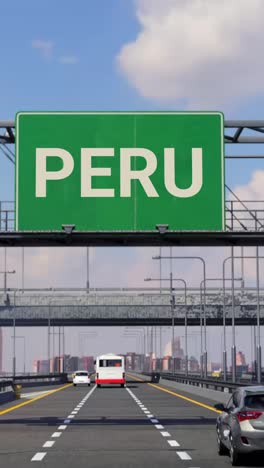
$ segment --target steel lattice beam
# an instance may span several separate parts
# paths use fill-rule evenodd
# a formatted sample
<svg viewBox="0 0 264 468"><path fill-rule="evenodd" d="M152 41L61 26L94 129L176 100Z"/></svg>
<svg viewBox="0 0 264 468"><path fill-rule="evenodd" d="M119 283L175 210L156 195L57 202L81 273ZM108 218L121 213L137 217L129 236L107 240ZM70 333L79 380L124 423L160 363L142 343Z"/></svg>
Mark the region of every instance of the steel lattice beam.
<svg viewBox="0 0 264 468"><path fill-rule="evenodd" d="M116 231L110 232L94 231L85 232L75 231L68 235L63 231L37 232L31 232L17 231L15 232L6 232L0 234L0 247L23 247L59 247L72 246L70 247L85 246L128 246L132 247L145 246L243 246L264 246L264 231L230 231L226 232L218 231L214 232L210 231L169 231L163 234L155 231L135 231L131 232L125 231Z"/></svg>
<svg viewBox="0 0 264 468"><path fill-rule="evenodd" d="M239 143L264 143L264 120L226 120L224 124L225 130L225 143L229 144L230 143L236 144ZM0 142L7 144L15 144L15 121L0 121Z"/></svg>

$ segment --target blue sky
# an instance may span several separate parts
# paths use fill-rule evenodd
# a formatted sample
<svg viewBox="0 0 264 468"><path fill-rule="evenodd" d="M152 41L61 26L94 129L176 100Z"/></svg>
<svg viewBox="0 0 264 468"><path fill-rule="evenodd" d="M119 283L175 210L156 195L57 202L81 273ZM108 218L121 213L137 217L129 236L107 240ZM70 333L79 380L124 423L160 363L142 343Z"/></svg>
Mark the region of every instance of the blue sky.
<svg viewBox="0 0 264 468"><path fill-rule="evenodd" d="M1 98L1 108L7 118L13 118L17 110L37 110L108 109L137 108L143 104L136 94L119 75L115 61L115 57L123 43L135 37L138 27L133 12L132 2L119 0L113 1L108 0L67 2L57 1L36 2L27 0L23 2L15 1L11 10L8 6L1 7L1 16L4 20L0 31L1 39L8 45L3 49L1 79L1 89L13 92L4 92ZM41 51L31 46L34 40L52 42L51 56L45 58ZM72 65L59 64L60 57L76 57L77 63ZM12 34L10 34L10 25L12 25Z"/></svg>
<svg viewBox="0 0 264 468"><path fill-rule="evenodd" d="M179 30L178 17L168 6L174 2L166 0L78 0L74 2L47 0L42 2L34 0L14 0L12 4L2 1L0 37L1 48L0 81L0 120L14 119L17 111L27 110L184 110L182 105L188 101L188 90L192 99L188 107L207 109L208 105L224 112L227 119L263 119L264 96L262 71L259 64L262 51L258 49L263 42L262 25L257 24L257 18L251 20L249 8L254 11L258 0L240 0L241 7L238 16L236 10L236 2L210 0L212 23L215 30L220 23L220 44L224 43L225 34L217 4L230 8L229 21L235 22L234 27L226 32L228 55L231 49L234 57L241 57L234 69L232 60L222 63L224 51L214 48L213 61L208 64L203 54L198 54L207 47L203 46L191 56L183 48L189 44L184 30L181 42L178 37L173 35L164 19L166 13L175 31ZM147 262L146 251L138 250L97 249L92 260L94 275L101 283L111 276L111 264L116 262L116 281L122 281L123 274L127 282L133 277L157 275L157 269L149 270L151 262ZM233 187L250 183L254 169L264 170L263 160L226 161L226 182ZM0 155L0 199L13 199L14 187L13 181L14 167ZM190 75L194 77L186 91L179 77L177 65L184 67L179 52L190 59ZM165 89L174 79L184 91L181 98L161 98L157 86ZM174 51L174 44L178 44L176 52L177 59L171 61L172 78L166 75L165 80L162 71L167 50ZM199 87L195 88L196 80L200 83L201 76L215 89L213 94L203 95L204 102L198 99L200 94ZM264 153L261 145L230 148L225 153ZM245 18L251 26L254 45L249 52L246 45L251 41L243 42ZM218 82L212 70L219 61L223 71ZM195 68L195 54L199 56L205 68L202 73ZM232 51L237 37L243 46L245 56L239 49ZM163 45L161 54L150 48L154 39L156 46ZM49 268L44 266L44 282L50 279ZM149 96L147 87L151 88L152 76L156 86ZM256 80L241 81L241 77L249 75L250 79L255 74ZM124 50L125 44L132 44L132 49ZM34 280L28 270L28 282ZM62 277L67 284L73 279ZM263 18L263 10L255 17ZM15 256L11 257L11 264L16 262ZM191 78L183 73L184 81ZM232 93L236 94L236 99L232 100ZM31 259L38 255L32 252ZM64 267L61 257L58 262ZM204 44L212 42L210 37ZM146 69L151 70L150 78ZM123 62L119 59L122 52ZM133 270L129 277L129 269ZM83 273L79 285L83 281Z"/></svg>
<svg viewBox="0 0 264 468"><path fill-rule="evenodd" d="M142 27L136 15L138 4L132 0L99 0L95 1L79 0L74 3L59 1L36 2L32 0L19 1L15 0L12 4L12 9L7 3L1 6L1 21L0 40L5 46L1 50L0 96L1 98L0 119L14 119L17 111L26 110L138 110L171 109L180 110L181 100L177 102L148 99L140 94L121 71L117 58L120 51L125 44L135 41ZM264 101L263 95L251 96L241 93L241 98L236 105L224 103L220 110L224 111L226 118L255 119L261 118ZM226 163L226 180L231 186L247 183L253 170L264 167L262 161L235 161ZM11 199L13 194L12 171L8 164L1 160L1 174L5 173L5 177L0 178L0 198ZM236 76L232 72L223 86L236 87ZM242 154L250 148L229 148L227 152L236 151ZM262 151L262 148L255 146L250 152ZM141 74L140 66L136 73Z"/></svg>

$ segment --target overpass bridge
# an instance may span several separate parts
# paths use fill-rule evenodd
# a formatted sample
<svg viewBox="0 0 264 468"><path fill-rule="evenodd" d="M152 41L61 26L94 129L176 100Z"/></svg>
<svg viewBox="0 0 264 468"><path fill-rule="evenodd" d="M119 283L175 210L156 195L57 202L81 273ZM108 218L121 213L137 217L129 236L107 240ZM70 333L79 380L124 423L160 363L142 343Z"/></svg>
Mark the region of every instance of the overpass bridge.
<svg viewBox="0 0 264 468"><path fill-rule="evenodd" d="M132 290L109 290L105 289L97 290L52 290L10 290L0 293L0 326L60 326L106 326L151 325L156 326L171 325L173 314L176 325L184 325L186 314L189 327L199 325L201 318L206 317L207 325L223 325L223 314L227 325L231 324L232 310L232 298L231 291L227 289L224 296L221 289L207 290L205 297L200 290L190 289L187 295L187 300L185 305L185 298L182 290L175 288L174 293L175 306L173 311L171 302L172 296L168 290L161 293L153 288L152 291L142 289ZM257 294L254 288L243 289L235 289L234 303L235 319L237 325L252 325L256 323L257 303ZM260 313L261 323L264 324L264 291L261 289L259 298L260 302Z"/></svg>

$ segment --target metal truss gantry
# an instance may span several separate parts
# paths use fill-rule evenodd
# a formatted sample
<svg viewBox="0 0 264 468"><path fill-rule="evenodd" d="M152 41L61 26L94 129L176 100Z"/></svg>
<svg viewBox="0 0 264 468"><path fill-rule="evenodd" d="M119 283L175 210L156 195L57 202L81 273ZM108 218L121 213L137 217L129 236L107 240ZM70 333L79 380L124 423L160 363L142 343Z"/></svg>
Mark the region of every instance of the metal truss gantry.
<svg viewBox="0 0 264 468"><path fill-rule="evenodd" d="M225 131L224 136L226 144L248 144L253 143L264 144L264 120L225 120L224 125ZM4 145L13 145L15 142L15 121L0 121L0 143ZM225 156L229 158L233 157L237 158L250 157L264 157L259 155L253 156L245 155L247 156Z"/></svg>
<svg viewBox="0 0 264 468"><path fill-rule="evenodd" d="M131 325L156 326L171 326L172 317L171 304L171 297L169 291L163 293L138 290L129 292L101 290L91 290L87 294L86 290L71 291L66 289L49 291L38 290L29 292L25 290L10 290L6 293L0 292L0 326L17 326L47 326L48 322L53 326L127 326ZM186 306L183 292L176 288L175 293L175 325L184 326L185 313L187 312L188 326L199 326L203 306L199 290L191 289L188 293ZM254 288L236 289L235 300L235 325L256 325L257 303L257 294ZM207 290L206 297L206 322L208 326L223 325L223 290L221 289ZM225 317L226 325L231 325L232 311L232 298L229 290L225 291ZM264 291L260 290L260 311L261 323L264 324Z"/></svg>
<svg viewBox="0 0 264 468"><path fill-rule="evenodd" d="M227 186L226 190L232 194L234 200L226 202L226 231L207 232L203 231L169 231L162 233L158 231L149 231L127 232L119 231L115 232L97 231L81 232L75 231L68 233L63 231L41 232L22 232L14 231L14 208L7 202L0 202L0 247L17 246L28 246L32 247L45 246L141 246L264 246L264 202L257 201L258 207L252 208L252 202L240 201ZM227 120L224 124L224 139L226 145L257 144L264 144L264 120ZM15 165L15 154L14 150L15 138L15 121L0 121L0 151ZM264 154L242 154L225 154L225 159L245 159L264 158Z"/></svg>

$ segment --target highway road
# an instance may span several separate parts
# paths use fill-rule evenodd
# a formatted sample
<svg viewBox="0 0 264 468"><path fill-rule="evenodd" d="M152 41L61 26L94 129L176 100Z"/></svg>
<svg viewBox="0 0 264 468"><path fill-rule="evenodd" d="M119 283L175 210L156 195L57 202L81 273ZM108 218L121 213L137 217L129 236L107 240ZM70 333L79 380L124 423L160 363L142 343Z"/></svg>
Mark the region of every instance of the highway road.
<svg viewBox="0 0 264 468"><path fill-rule="evenodd" d="M52 468L85 467L139 467L148 466L154 467L218 468L231 466L228 456L218 457L215 434L215 422L217 414L212 401L183 392L178 393L172 389L163 385L147 384L137 380L129 382L126 388L112 387L73 387L71 383L57 388L26 390L28 397L0 406L0 467L25 468L35 464ZM244 460L244 466L257 467L264 466L263 459L250 457Z"/></svg>

